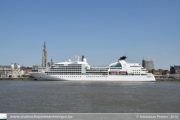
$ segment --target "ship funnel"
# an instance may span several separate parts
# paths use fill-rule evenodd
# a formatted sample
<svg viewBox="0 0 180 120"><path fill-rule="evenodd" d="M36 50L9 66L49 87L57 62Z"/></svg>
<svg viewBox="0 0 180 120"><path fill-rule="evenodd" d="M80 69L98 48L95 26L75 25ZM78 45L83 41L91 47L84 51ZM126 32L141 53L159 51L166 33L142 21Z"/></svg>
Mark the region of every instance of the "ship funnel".
<svg viewBox="0 0 180 120"><path fill-rule="evenodd" d="M82 58L82 62L86 62L87 61L85 56L83 54Z"/></svg>
<svg viewBox="0 0 180 120"><path fill-rule="evenodd" d="M121 56L119 60L124 60L128 57L125 56L122 56L122 58Z"/></svg>

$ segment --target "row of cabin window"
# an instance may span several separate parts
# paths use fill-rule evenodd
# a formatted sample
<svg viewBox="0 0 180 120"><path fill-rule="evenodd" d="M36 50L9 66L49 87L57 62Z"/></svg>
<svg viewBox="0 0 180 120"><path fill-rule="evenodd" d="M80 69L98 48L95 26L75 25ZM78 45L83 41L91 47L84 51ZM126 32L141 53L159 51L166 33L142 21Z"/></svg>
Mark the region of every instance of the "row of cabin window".
<svg viewBox="0 0 180 120"><path fill-rule="evenodd" d="M67 64L63 65L65 64L61 64L56 66L81 66L81 64Z"/></svg>
<svg viewBox="0 0 180 120"><path fill-rule="evenodd" d="M83 66L63 66L59 67L59 65L58 68L80 68ZM51 67L53 68L57 68L57 67Z"/></svg>
<svg viewBox="0 0 180 120"><path fill-rule="evenodd" d="M54 76L57 77L82 77L80 76ZM85 76L88 77L109 77L107 76ZM139 74L134 74L137 75L141 75ZM147 75L145 74L140 74L143 75ZM133 75L133 74L132 73L132 75ZM148 75L148 77L149 77L149 76Z"/></svg>
<svg viewBox="0 0 180 120"><path fill-rule="evenodd" d="M88 70L88 69L85 71L109 71L107 70Z"/></svg>
<svg viewBox="0 0 180 120"><path fill-rule="evenodd" d="M64 69L66 70L50 70L53 71L81 71L81 68L80 70L74 69L75 70L70 69L72 70Z"/></svg>
<svg viewBox="0 0 180 120"><path fill-rule="evenodd" d="M82 77L80 76L54 76L57 77Z"/></svg>
<svg viewBox="0 0 180 120"><path fill-rule="evenodd" d="M50 74L52 73L46 75L82 75L79 73L74 74L76 73L73 74L72 72L71 74L60 73Z"/></svg>
<svg viewBox="0 0 180 120"><path fill-rule="evenodd" d="M62 68L49 68L52 70L58 70L71 69L81 69L81 67L64 67Z"/></svg>
<svg viewBox="0 0 180 120"><path fill-rule="evenodd" d="M108 77L106 76L85 76L88 77Z"/></svg>
<svg viewBox="0 0 180 120"><path fill-rule="evenodd" d="M148 75L146 74L128 74L131 75Z"/></svg>

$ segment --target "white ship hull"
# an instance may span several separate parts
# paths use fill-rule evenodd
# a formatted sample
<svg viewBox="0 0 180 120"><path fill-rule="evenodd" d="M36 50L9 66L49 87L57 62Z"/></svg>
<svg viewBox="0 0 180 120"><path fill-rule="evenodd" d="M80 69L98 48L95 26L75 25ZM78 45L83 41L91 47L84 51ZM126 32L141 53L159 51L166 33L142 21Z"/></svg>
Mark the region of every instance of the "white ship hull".
<svg viewBox="0 0 180 120"><path fill-rule="evenodd" d="M155 80L154 76L150 76L138 75L46 75L45 73L39 72L33 72L29 74L35 78L35 79L40 80L58 81L145 81L154 82Z"/></svg>

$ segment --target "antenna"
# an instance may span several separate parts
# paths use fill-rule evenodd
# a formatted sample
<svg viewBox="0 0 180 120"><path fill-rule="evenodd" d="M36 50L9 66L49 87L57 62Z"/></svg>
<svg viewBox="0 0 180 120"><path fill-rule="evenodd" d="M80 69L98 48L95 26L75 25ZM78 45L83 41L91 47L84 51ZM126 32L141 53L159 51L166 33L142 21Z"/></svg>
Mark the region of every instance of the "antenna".
<svg viewBox="0 0 180 120"><path fill-rule="evenodd" d="M76 59L76 54L75 56L75 61Z"/></svg>
<svg viewBox="0 0 180 120"><path fill-rule="evenodd" d="M78 63L79 60L79 56L76 56L75 59Z"/></svg>

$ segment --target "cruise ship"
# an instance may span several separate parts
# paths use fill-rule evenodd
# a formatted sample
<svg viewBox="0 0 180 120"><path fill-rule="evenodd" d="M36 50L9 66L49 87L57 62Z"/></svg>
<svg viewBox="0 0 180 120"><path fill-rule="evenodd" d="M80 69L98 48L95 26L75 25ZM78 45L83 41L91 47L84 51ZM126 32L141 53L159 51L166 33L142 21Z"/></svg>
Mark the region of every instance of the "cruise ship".
<svg viewBox="0 0 180 120"><path fill-rule="evenodd" d="M87 62L87 60L85 56L84 57L83 55L81 60L78 59L81 59L77 56L75 57L76 61L73 61L69 60L68 62L64 62L56 63L50 67L39 67L37 72L31 72L30 75L34 77L37 80L50 80L69 81L155 81L155 76L154 78L153 74L147 72L147 70L137 63L128 63L124 60L128 57L124 56L119 58L117 62L112 63L105 67L91 67Z"/></svg>

